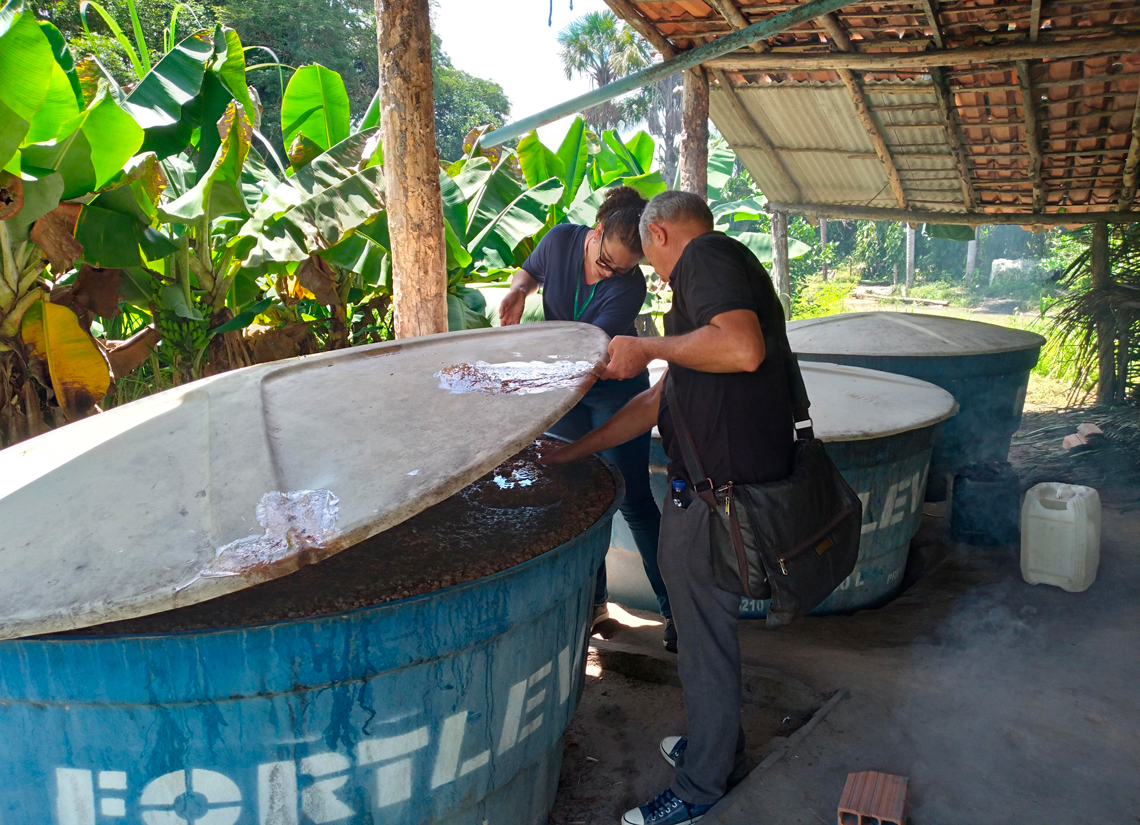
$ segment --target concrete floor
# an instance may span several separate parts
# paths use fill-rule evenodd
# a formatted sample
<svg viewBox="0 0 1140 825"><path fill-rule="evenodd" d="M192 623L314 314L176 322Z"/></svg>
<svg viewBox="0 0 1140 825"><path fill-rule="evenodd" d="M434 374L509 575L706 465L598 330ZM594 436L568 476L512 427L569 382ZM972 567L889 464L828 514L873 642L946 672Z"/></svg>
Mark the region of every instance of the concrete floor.
<svg viewBox="0 0 1140 825"><path fill-rule="evenodd" d="M754 622L742 622L740 638L745 666L809 688L822 698L842 689L848 693L809 734L792 743L778 762L755 771L703 821L711 825L834 823L847 772L875 770L910 776L909 817L912 824L1046 822L1140 824L1140 514L1135 486L1100 490L1104 501L1101 565L1096 583L1080 595L1021 581L1016 546L996 549L941 545L948 554L909 590L887 607L846 617L807 619L775 633ZM628 629L610 643L661 663L659 627ZM927 553L938 556L941 521L929 518L924 526ZM778 735L760 749L760 758L788 743Z"/></svg>

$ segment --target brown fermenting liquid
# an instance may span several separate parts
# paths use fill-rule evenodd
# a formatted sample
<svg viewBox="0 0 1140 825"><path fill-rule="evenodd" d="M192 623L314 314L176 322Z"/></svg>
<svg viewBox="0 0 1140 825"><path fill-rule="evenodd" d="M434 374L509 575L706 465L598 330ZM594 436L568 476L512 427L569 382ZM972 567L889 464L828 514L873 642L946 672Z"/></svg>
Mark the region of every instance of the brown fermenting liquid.
<svg viewBox="0 0 1140 825"><path fill-rule="evenodd" d="M511 362L495 364L480 361L449 366L434 375L440 379L440 387L454 393L475 392L498 394L523 394L543 392L558 389L572 389L578 387L589 373L593 371L593 365L585 361L572 362L559 360L551 362Z"/></svg>
<svg viewBox="0 0 1140 825"><path fill-rule="evenodd" d="M321 616L415 596L478 579L515 566L571 540L595 523L614 501L614 483L609 471L594 457L563 466L541 467L534 460L554 442L538 442L454 495L401 524L326 559L278 579L202 603L141 618L72 631L68 635L113 635L207 630Z"/></svg>

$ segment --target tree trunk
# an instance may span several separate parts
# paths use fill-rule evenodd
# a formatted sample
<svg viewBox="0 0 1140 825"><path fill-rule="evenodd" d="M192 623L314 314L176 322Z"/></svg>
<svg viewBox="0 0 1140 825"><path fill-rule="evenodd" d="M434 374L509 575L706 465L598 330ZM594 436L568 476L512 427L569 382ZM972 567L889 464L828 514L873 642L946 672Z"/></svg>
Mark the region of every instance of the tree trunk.
<svg viewBox="0 0 1140 825"><path fill-rule="evenodd" d="M906 288L908 291L913 288L915 275L915 232L914 228L908 225L906 229Z"/></svg>
<svg viewBox="0 0 1140 825"><path fill-rule="evenodd" d="M975 239L968 241L966 267L964 281L968 286L971 282L976 269L977 261L978 243Z"/></svg>
<svg viewBox="0 0 1140 825"><path fill-rule="evenodd" d="M1099 319L1096 323L1098 363L1099 376L1096 399L1098 404L1108 404L1114 400L1117 368L1115 353L1115 329L1108 319ZM1099 290L1108 288L1111 282L1108 225L1102 222L1093 224L1090 258L1092 281L1092 289Z"/></svg>
<svg viewBox="0 0 1140 825"><path fill-rule="evenodd" d="M898 267L897 263L893 263L893 268L892 285L897 288L898 282Z"/></svg>
<svg viewBox="0 0 1140 825"><path fill-rule="evenodd" d="M699 194L703 198L707 196L709 92L708 78L703 68L696 67L692 70L683 72L683 119L680 156L680 189Z"/></svg>
<svg viewBox="0 0 1140 825"><path fill-rule="evenodd" d="M784 307L786 320L790 318L790 283L788 259L788 229L786 213L777 212L772 214L773 254L773 275L775 287Z"/></svg>
<svg viewBox="0 0 1140 825"><path fill-rule="evenodd" d="M822 218L819 221L819 227L821 250L821 272L823 281L827 281L829 277L826 255L827 247L827 220Z"/></svg>
<svg viewBox="0 0 1140 825"><path fill-rule="evenodd" d="M447 331L446 254L433 103L429 0L375 0L378 39L381 134L385 157L384 172L391 251L396 337L403 338Z"/></svg>

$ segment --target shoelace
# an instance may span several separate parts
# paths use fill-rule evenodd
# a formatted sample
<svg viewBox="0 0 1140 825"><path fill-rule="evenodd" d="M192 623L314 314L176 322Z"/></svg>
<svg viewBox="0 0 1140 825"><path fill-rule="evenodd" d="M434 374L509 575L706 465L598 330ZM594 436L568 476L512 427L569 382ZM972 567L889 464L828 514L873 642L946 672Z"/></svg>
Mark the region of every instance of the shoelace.
<svg viewBox="0 0 1140 825"><path fill-rule="evenodd" d="M682 802L671 790L668 789L649 803L648 808L651 820L677 809Z"/></svg>

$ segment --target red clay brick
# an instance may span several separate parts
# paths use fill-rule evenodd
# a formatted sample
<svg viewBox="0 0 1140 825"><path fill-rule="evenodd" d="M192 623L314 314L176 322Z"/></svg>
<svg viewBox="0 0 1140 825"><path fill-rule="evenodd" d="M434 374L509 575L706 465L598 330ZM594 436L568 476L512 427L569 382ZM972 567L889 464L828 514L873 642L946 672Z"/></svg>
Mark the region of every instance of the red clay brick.
<svg viewBox="0 0 1140 825"><path fill-rule="evenodd" d="M1088 439L1079 433L1075 433L1064 437L1062 445L1065 450L1068 451L1088 446Z"/></svg>
<svg viewBox="0 0 1140 825"><path fill-rule="evenodd" d="M838 825L905 825L906 801L909 778L877 772L849 773L838 809Z"/></svg>

